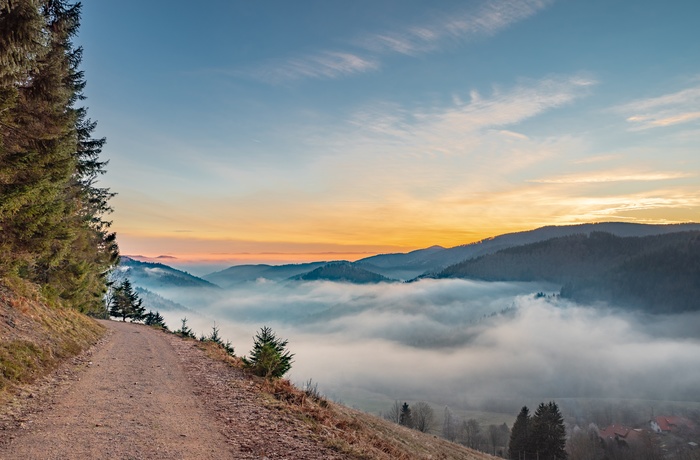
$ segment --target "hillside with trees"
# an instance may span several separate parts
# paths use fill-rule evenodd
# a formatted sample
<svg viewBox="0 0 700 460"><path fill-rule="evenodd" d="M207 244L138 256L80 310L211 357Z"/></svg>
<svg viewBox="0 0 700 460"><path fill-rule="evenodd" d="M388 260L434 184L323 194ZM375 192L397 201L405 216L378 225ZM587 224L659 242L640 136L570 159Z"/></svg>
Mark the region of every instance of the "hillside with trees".
<svg viewBox="0 0 700 460"><path fill-rule="evenodd" d="M590 302L603 301L616 305L637 308L656 313L670 313L699 309L697 299L700 293L700 233L696 231L641 237L620 237L607 233L595 232L588 235L574 235L511 248L454 265L437 274L437 278L467 278L491 281L543 281L561 284L561 296L580 301Z"/></svg>
<svg viewBox="0 0 700 460"><path fill-rule="evenodd" d="M505 249L544 241L554 238L576 235L587 235L598 232L608 233L621 237L639 237L691 231L700 231L700 224L694 223L663 225L656 225L620 222L602 222L573 225L547 226L531 230L500 235L484 239L476 242L449 248L435 246L406 253L382 254L362 259L356 262L359 265L388 277L403 279L411 279L424 274L429 275L437 273L448 267L466 260L498 252Z"/></svg>
<svg viewBox="0 0 700 460"><path fill-rule="evenodd" d="M319 281L323 280L327 281L342 282L358 284L365 284L385 282L391 282L392 280L381 275L370 271L348 262L338 262L336 263L330 263L315 269L307 273L291 278L292 280L301 281Z"/></svg>
<svg viewBox="0 0 700 460"><path fill-rule="evenodd" d="M106 311L102 299L107 271L118 262L118 246L105 215L110 212L109 200L114 194L98 185L97 178L105 172L106 163L99 158L105 139L92 137L97 124L88 117L87 109L81 105L86 81L80 66L83 49L72 43L80 24L80 5L60 0L14 1L0 1L0 277L18 278L39 286L43 295L52 300L93 315L104 315Z"/></svg>
<svg viewBox="0 0 700 460"><path fill-rule="evenodd" d="M120 278L127 277L134 284L147 289L172 288L200 288L217 290L218 286L210 282L186 272L182 271L161 263L145 262L136 260L127 256L122 256L120 264L112 278Z"/></svg>
<svg viewBox="0 0 700 460"><path fill-rule="evenodd" d="M250 264L233 266L226 269L203 276L203 279L215 284L224 288L234 287L246 283L254 282L260 279L275 281L280 281L309 272L325 265L329 262L313 262L309 263L276 265L260 264Z"/></svg>

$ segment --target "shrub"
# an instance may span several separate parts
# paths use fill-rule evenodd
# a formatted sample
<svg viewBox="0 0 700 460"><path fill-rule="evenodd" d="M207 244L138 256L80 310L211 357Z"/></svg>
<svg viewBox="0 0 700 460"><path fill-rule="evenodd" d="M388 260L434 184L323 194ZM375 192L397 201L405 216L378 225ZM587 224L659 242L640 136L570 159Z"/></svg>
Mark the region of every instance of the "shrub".
<svg viewBox="0 0 700 460"><path fill-rule="evenodd" d="M244 365L253 371L256 375L270 379L275 378L280 378L291 369L293 354L286 350L288 341L277 338L269 327L264 327L255 335L253 348L250 353L250 358L243 358Z"/></svg>
<svg viewBox="0 0 700 460"><path fill-rule="evenodd" d="M196 338L195 334L187 325L187 319L186 317L181 320L182 321L182 325L180 329L175 331L175 334L179 335L184 338Z"/></svg>

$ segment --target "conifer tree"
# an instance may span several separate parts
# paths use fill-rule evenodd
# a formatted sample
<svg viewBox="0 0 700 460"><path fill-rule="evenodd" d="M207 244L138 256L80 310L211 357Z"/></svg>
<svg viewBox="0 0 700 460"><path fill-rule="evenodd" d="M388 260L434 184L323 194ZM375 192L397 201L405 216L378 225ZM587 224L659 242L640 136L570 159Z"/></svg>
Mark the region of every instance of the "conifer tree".
<svg viewBox="0 0 700 460"><path fill-rule="evenodd" d="M413 419L411 410L407 402L404 402L401 408L399 424L411 428L413 427Z"/></svg>
<svg viewBox="0 0 700 460"><path fill-rule="evenodd" d="M532 451L530 444L530 436L532 421L528 407L524 406L516 418L511 431L508 454L508 458L512 460L522 460L530 457L528 453Z"/></svg>
<svg viewBox="0 0 700 460"><path fill-rule="evenodd" d="M134 291L130 282L127 278L115 288L112 297L109 313L112 316L120 318L124 321L129 317L134 321L140 321L144 316L144 309L142 306L142 301Z"/></svg>
<svg viewBox="0 0 700 460"><path fill-rule="evenodd" d="M106 273L118 260L118 251L115 235L108 231L109 224L103 216L110 211L107 201L113 194L96 186L95 178L104 171L104 163L98 159L104 140L90 138L96 124L87 118L86 109L75 105L83 99L84 75L79 69L83 49L73 46L72 39L78 32L81 4L71 4L64 0L0 0L0 275L21 277L38 284L46 294L82 311L97 314L105 312L102 296L106 288Z"/></svg>
<svg viewBox="0 0 700 460"><path fill-rule="evenodd" d="M536 456L542 460L563 460L567 459L567 453L565 449L566 443L566 430L564 425L563 418L556 403L552 401L546 404L542 403L539 405L532 419L532 427L531 436L532 448Z"/></svg>
<svg viewBox="0 0 700 460"><path fill-rule="evenodd" d="M158 311L154 312L150 310L144 316L143 320L145 325L157 327L161 328L165 330L168 330L163 317Z"/></svg>
<svg viewBox="0 0 700 460"><path fill-rule="evenodd" d="M265 326L255 335L253 348L250 353L250 358L243 358L244 365L253 370L254 373L262 377L269 378L281 378L291 367L293 355L286 348L288 341L277 338L271 328Z"/></svg>
<svg viewBox="0 0 700 460"><path fill-rule="evenodd" d="M175 331L175 334L177 334L184 338L196 338L195 334L193 330L187 326L187 321L188 321L186 317L185 317L181 319L181 328Z"/></svg>

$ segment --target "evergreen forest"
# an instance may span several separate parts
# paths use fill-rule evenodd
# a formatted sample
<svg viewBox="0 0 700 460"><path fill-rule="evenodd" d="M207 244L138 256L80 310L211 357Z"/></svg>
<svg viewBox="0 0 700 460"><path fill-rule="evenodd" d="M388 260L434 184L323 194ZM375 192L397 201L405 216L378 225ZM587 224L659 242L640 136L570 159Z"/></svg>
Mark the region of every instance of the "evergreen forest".
<svg viewBox="0 0 700 460"><path fill-rule="evenodd" d="M96 122L90 119L84 104L85 75L80 68L83 49L73 43L80 26L81 4L58 0L0 0L0 277L6 280L23 280L38 285L45 298L95 316L107 316L103 298L107 285L107 273L118 261L118 247L107 216L111 210L109 202L114 193L98 184L98 177L105 172L106 161L99 159L105 139L94 137Z"/></svg>

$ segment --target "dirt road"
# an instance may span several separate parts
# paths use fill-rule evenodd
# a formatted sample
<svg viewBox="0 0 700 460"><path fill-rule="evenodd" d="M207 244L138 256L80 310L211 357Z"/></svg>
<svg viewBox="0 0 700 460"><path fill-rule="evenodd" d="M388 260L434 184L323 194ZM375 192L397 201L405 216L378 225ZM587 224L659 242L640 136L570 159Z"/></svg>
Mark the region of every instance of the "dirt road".
<svg viewBox="0 0 700 460"><path fill-rule="evenodd" d="M14 425L5 423L0 434L0 459L168 459L339 458L338 454L323 447L303 423L264 407L241 371L207 358L194 344L143 326L104 320L111 333L85 357L76 361L64 377L51 380L36 394L29 393L24 396L31 400L21 416L15 416Z"/></svg>

